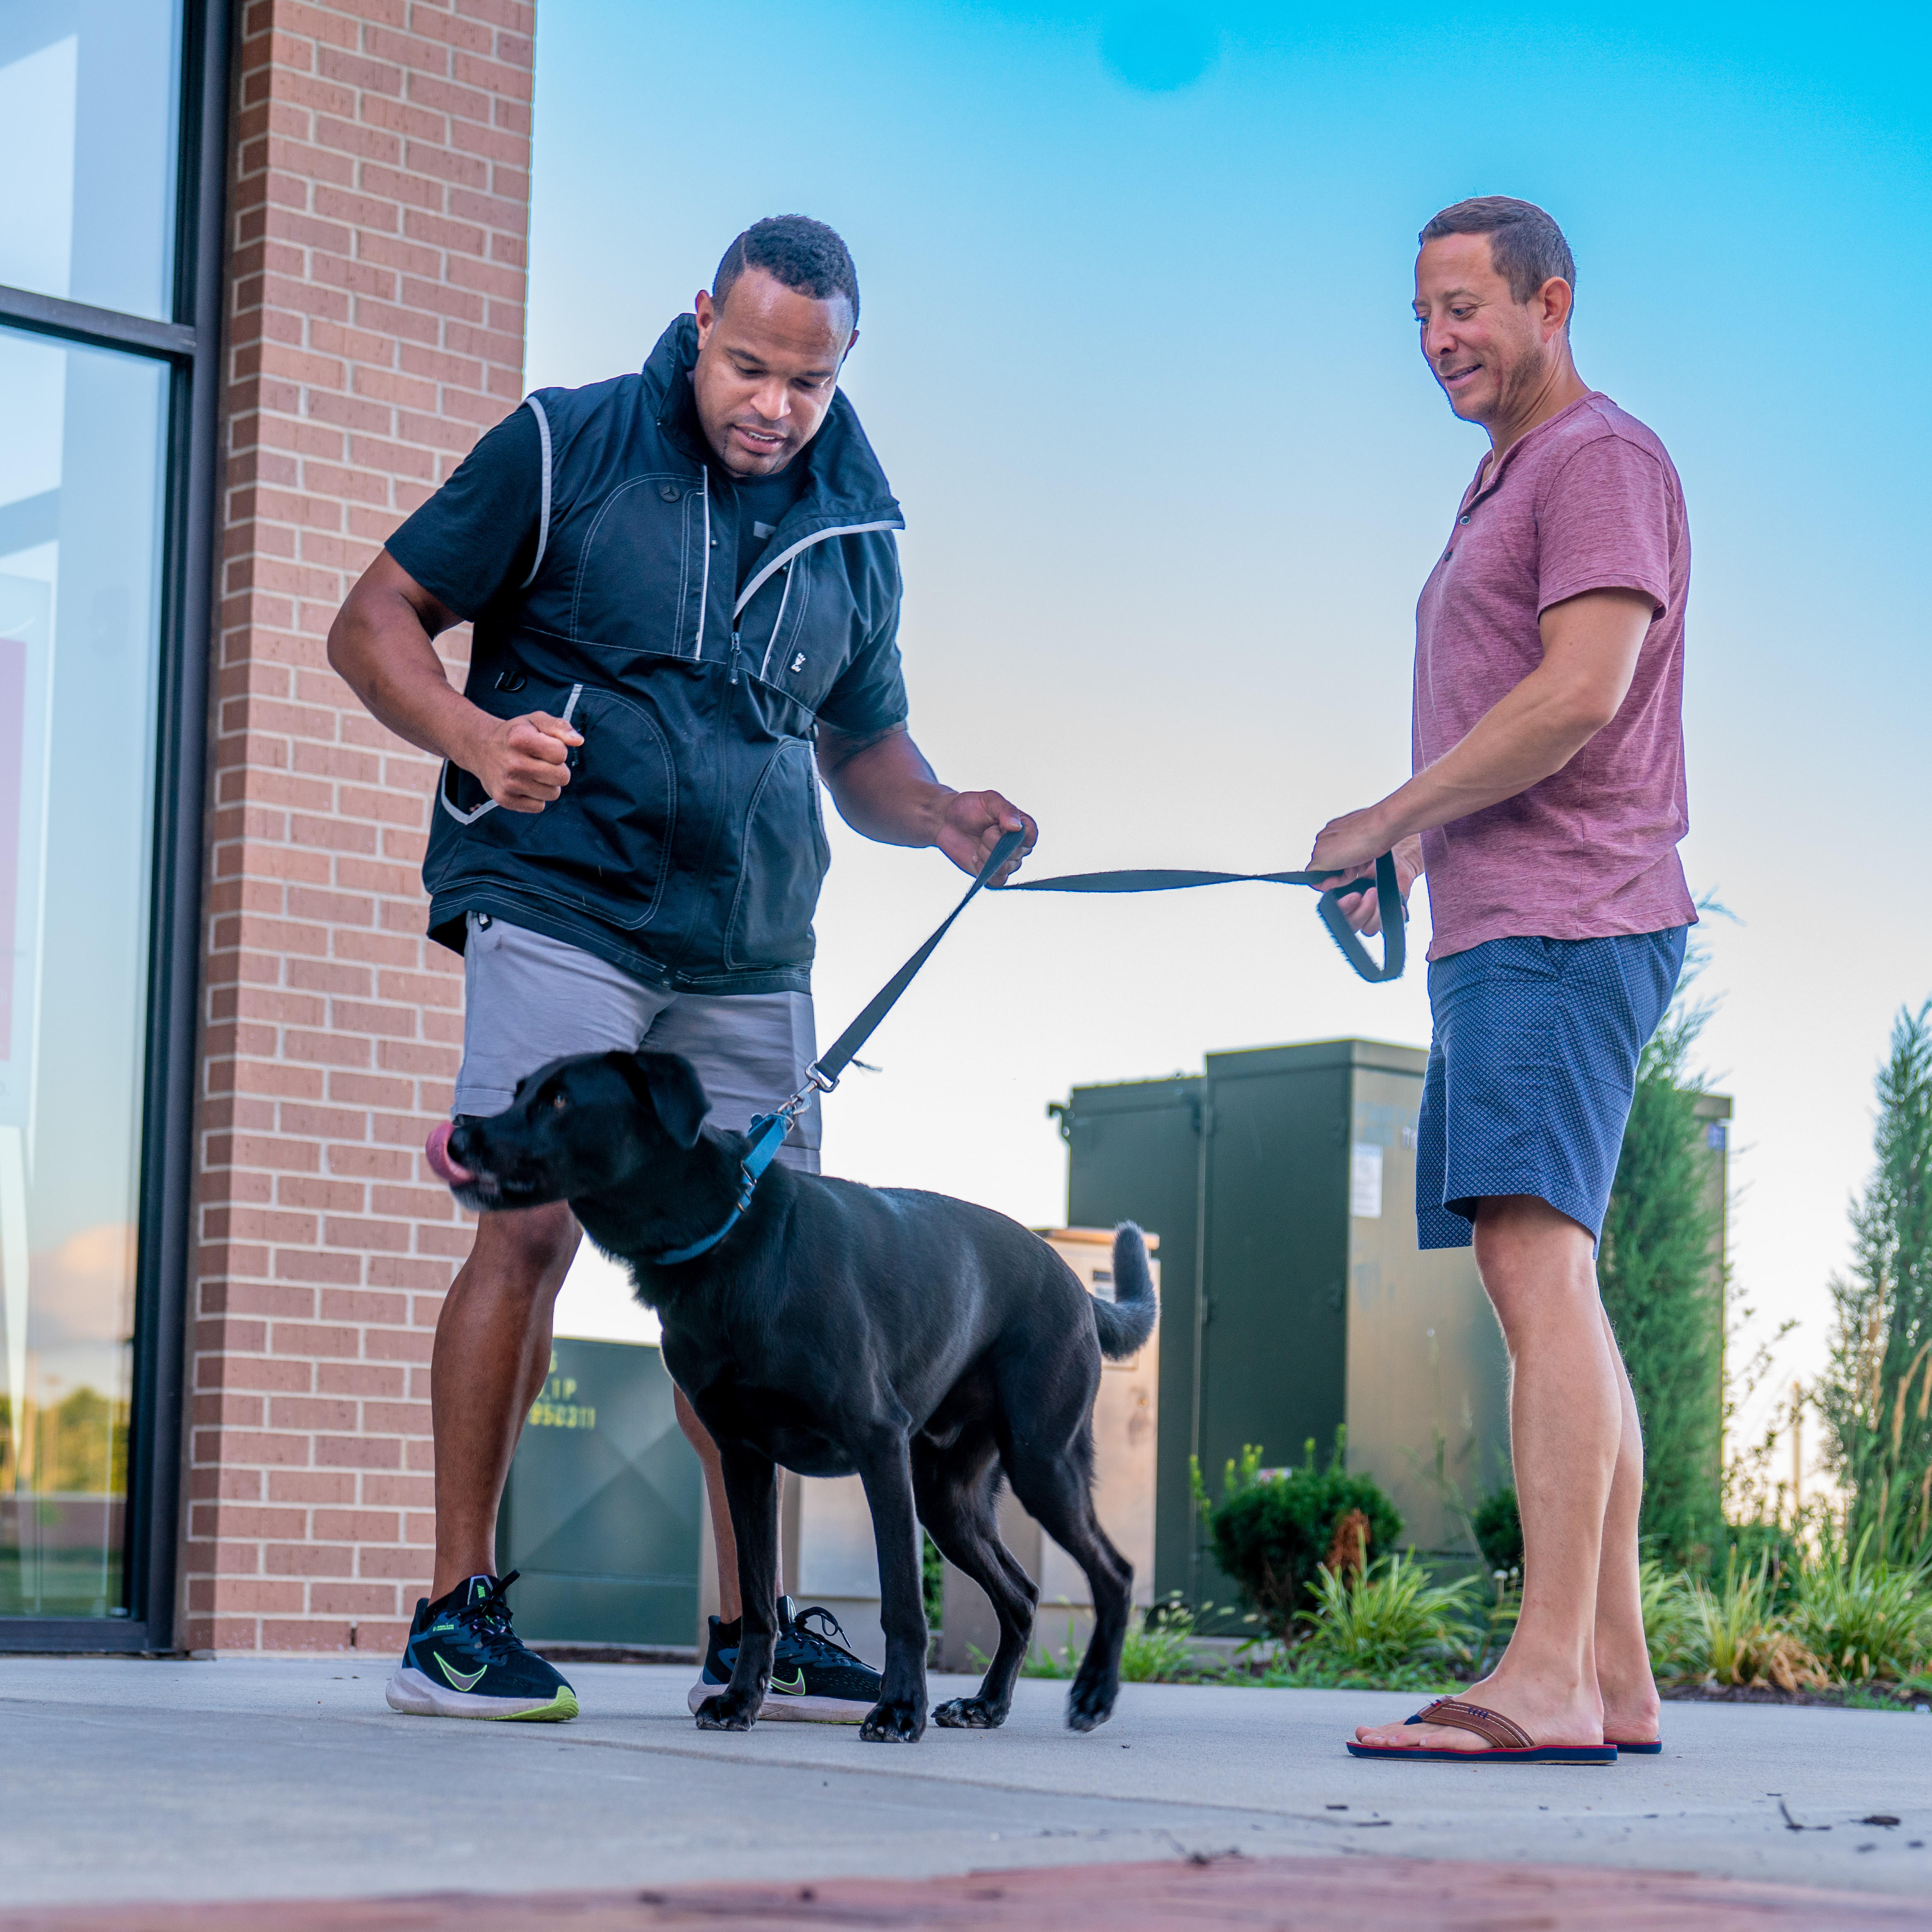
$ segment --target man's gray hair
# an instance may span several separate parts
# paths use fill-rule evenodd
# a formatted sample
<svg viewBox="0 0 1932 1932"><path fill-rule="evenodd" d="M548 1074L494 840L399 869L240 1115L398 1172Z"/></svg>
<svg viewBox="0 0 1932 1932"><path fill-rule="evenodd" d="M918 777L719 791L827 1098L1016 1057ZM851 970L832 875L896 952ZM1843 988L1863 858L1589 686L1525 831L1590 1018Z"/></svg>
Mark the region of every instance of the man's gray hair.
<svg viewBox="0 0 1932 1932"><path fill-rule="evenodd" d="M1441 211L1428 222L1418 236L1418 246L1453 235L1486 233L1490 236L1492 265L1508 281L1514 301L1526 304L1551 278L1562 278L1575 293L1576 271L1573 254L1558 224L1546 212L1533 203L1510 197L1492 196L1466 200Z"/></svg>

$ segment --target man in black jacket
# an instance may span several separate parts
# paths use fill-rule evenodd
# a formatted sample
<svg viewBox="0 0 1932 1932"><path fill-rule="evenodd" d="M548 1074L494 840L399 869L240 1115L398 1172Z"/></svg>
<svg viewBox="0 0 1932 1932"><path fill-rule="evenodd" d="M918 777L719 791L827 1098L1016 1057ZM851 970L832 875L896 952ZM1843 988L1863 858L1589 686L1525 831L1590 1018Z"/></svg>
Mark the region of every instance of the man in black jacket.
<svg viewBox="0 0 1932 1932"><path fill-rule="evenodd" d="M483 439L442 488L402 525L350 595L329 635L329 659L384 724L443 759L424 866L432 936L465 955L466 1034L454 1114L500 1112L521 1077L563 1054L651 1045L693 1060L722 1124L736 1128L795 1091L815 1054L809 991L813 912L828 856L817 800L821 777L848 824L876 841L939 849L971 873L1007 831L1035 827L999 794L944 787L908 735L898 649L899 510L837 376L856 336L857 280L844 242L824 224L794 215L759 222L732 242L709 291L667 329L641 372L577 391L539 391ZM571 1687L515 1639L495 1572L494 1524L520 1424L548 1371L552 1307L580 1237L566 1206L485 1214L440 1316L431 1372L437 1516L436 1574L387 1696L394 1708L426 1714L558 1719L577 1713ZM878 1694L873 1672L794 1616L787 1600L767 1714L857 1721ZM736 1570L715 1449L680 1396L680 1418L704 1463L718 1538L722 1624L715 1622L705 1678L728 1666L738 1611ZM449 686L431 640L465 618L475 626L464 692ZM816 1169L816 1108L802 1112L779 1158Z"/></svg>

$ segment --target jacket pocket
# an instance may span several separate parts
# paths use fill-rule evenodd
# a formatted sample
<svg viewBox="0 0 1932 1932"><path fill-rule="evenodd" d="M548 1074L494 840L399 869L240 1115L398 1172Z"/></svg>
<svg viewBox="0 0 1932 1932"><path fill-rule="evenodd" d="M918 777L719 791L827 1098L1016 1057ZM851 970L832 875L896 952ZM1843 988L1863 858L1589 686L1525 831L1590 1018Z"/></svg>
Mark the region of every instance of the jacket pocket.
<svg viewBox="0 0 1932 1932"><path fill-rule="evenodd" d="M812 922L830 856L820 813L815 764L811 745L800 738L782 739L763 768L752 792L740 849L738 876L725 944L725 964L732 970L794 967L810 962L815 948Z"/></svg>
<svg viewBox="0 0 1932 1932"><path fill-rule="evenodd" d="M518 892L566 904L622 930L641 930L656 916L664 892L676 812L676 784L667 732L651 710L636 699L586 684L560 685L530 676L508 692L494 687L470 693L471 700L494 716L508 718L544 710L574 725L585 741L568 753L569 781L558 798L535 814L497 807L473 775L446 763L439 778L436 810L446 824L440 862L425 868L425 884L436 893L473 879L514 885Z"/></svg>

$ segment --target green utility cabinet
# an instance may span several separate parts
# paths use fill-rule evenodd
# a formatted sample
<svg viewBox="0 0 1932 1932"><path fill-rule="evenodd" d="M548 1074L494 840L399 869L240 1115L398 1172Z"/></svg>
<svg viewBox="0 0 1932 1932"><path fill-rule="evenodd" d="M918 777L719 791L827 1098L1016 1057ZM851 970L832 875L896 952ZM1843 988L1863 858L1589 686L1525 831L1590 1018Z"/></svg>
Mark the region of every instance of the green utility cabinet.
<svg viewBox="0 0 1932 1932"><path fill-rule="evenodd" d="M498 1562L521 1573L514 1600L520 1629L534 1639L596 1644L689 1648L698 1618L702 1478L698 1460L675 1421L673 1386L656 1346L562 1338L554 1341L549 1377L528 1414L509 1475L498 1527Z"/></svg>
<svg viewBox="0 0 1932 1932"><path fill-rule="evenodd" d="M1405 1521L1404 1542L1442 1556L1474 1556L1443 1478L1472 1506L1507 1475L1506 1357L1468 1249L1419 1252L1413 1210L1417 1120L1427 1055L1419 1048L1348 1040L1208 1055L1202 1076L1075 1089L1060 1114L1070 1150L1069 1222L1102 1227L1127 1218L1161 1235L1162 1301L1154 1593L1230 1607L1235 1588L1215 1565L1190 1496L1190 1457L1216 1495L1225 1463L1255 1444L1272 1467L1299 1462L1310 1437L1324 1459L1346 1424L1348 1466L1371 1472L1390 1493Z"/></svg>

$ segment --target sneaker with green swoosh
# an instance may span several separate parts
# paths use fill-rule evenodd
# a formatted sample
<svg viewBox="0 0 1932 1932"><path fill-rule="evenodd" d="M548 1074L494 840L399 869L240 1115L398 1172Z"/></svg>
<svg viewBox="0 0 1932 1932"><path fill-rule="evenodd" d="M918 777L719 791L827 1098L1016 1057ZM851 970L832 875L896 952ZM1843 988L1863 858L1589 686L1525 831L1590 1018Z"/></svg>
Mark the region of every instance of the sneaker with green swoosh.
<svg viewBox="0 0 1932 1932"><path fill-rule="evenodd" d="M778 1603L778 1630L771 1679L760 1719L860 1724L879 1700L882 1678L869 1666L832 1639L845 1634L830 1611L818 1605L798 1612L790 1597L781 1597ZM728 1682L737 1655L741 1620L724 1624L714 1616L710 1619L709 1643L700 1679L688 1694L688 1707L694 1714L707 1699L718 1694Z"/></svg>
<svg viewBox="0 0 1932 1932"><path fill-rule="evenodd" d="M555 1721L576 1718L579 1708L572 1687L547 1662L527 1648L514 1635L505 1594L518 1572L499 1579L478 1574L435 1603L419 1599L402 1660L385 1689L390 1708L405 1714L482 1719Z"/></svg>

